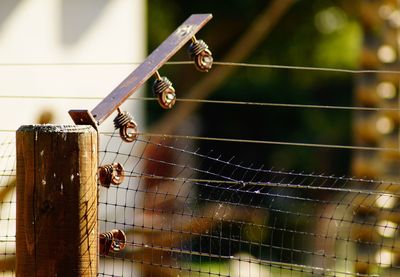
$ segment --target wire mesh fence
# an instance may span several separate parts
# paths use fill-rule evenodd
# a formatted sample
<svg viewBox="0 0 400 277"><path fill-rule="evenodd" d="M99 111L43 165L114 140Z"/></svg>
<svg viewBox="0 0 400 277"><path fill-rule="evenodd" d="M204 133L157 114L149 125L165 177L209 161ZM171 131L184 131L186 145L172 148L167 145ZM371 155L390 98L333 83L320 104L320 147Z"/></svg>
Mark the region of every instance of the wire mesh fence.
<svg viewBox="0 0 400 277"><path fill-rule="evenodd" d="M395 276L399 266L398 227L398 183L280 171L246 166L233 159L225 159L218 155L191 148L191 144L183 139L172 139L141 136L132 144L125 144L117 135L103 135L101 164L119 162L125 168L125 182L117 187L100 188L99 220L101 233L114 228L124 230L127 235L126 248L120 253L101 258L100 273L106 276L178 276L283 276L287 275L302 276L318 275L329 276L366 275ZM12 149L4 158L12 165ZM14 237L6 234L7 243L11 247ZM12 231L12 216L6 226ZM9 203L11 213L13 202L11 197ZM3 256L12 258L12 251ZM9 150L12 143L3 144ZM6 175L10 187L12 178ZM11 167L4 175L14 172ZM365 274L360 273L365 267Z"/></svg>
<svg viewBox="0 0 400 277"><path fill-rule="evenodd" d="M367 66L357 69L252 63L240 63L253 47L247 38L237 44L243 45L239 55L228 54L223 61L214 61L215 74L194 87L184 98L175 99L181 106L175 117L168 115L151 131L162 133L140 133L132 143L123 142L117 133L100 133L98 221L99 227L99 276L398 276L400 271L399 228L399 182L333 176L295 171L280 170L253 165L251 161L219 155L219 149L197 148L197 141L299 147L353 151L370 158L384 156L392 162L385 170L393 176L398 176L398 94L398 66L381 66L392 62L381 58L379 53L387 53L389 41L382 39L382 46L377 51L377 62L362 60ZM372 136L381 142L372 141L367 129L368 143L356 139L355 145L335 143L292 141L279 140L251 139L194 135L166 135L161 132L172 133L172 122L182 121L199 104L229 105L265 108L306 109L372 113ZM249 69L349 74L361 76L371 88L362 93L376 96L380 89L370 80L391 81L382 83L390 90L378 97L395 100L390 105L359 101L353 106L346 104L335 105L333 101L322 104L289 103L284 100L270 101L254 100L250 98L240 101L229 99L213 100L204 98L230 74L218 69L234 67ZM15 276L16 228L16 164L14 130L0 130L0 276ZM19 95L7 90L0 96L6 103L23 99L33 101L100 100L105 98L96 96L68 95ZM67 67L78 66L94 67L103 66L108 67L141 65L133 62L96 62L92 63L0 63L7 68ZM399 28L391 23L398 11L390 11L390 5L379 7L379 17L387 17L390 28ZM112 183L109 176L103 177L102 171L119 170L119 176ZM383 140L381 134L374 135L379 126L376 117L391 114L380 121L381 133L394 140ZM157 101L156 97L128 97L127 101ZM193 65L193 61L176 61L164 63L171 65ZM270 25L258 20L256 26L265 31ZM276 21L276 14L267 12L265 17L271 22ZM367 37L366 41L374 42L370 49L378 47L378 39ZM390 163L377 163L371 164L383 168ZM365 172L363 163L360 170L352 172ZM375 37L378 29L372 28Z"/></svg>
<svg viewBox="0 0 400 277"><path fill-rule="evenodd" d="M397 224L398 220L398 183L280 171L246 166L233 159L225 159L220 156L191 148L186 140L140 136L131 147L122 142L111 143L120 138L108 134L102 163L120 162L125 168L125 183L117 187L112 187L101 193L99 227L104 230L112 228L125 230L127 237L126 249L122 253L105 259L116 259L129 269L134 267L145 276L284 276L308 276L312 275L335 276L360 275L363 267L366 275L392 275L398 268ZM104 266L103 273L108 274Z"/></svg>
<svg viewBox="0 0 400 277"><path fill-rule="evenodd" d="M1 169L0 174L0 274L7 276L14 274L15 260L15 248L16 208L15 179L16 172L15 155L15 141L10 133L10 136L2 136L0 143L0 165Z"/></svg>
<svg viewBox="0 0 400 277"><path fill-rule="evenodd" d="M143 133L132 143L123 142L117 133L100 133L100 165L119 163L123 166L124 180L120 185L107 188L100 186L99 213L98 220L101 234L114 229L121 230L126 234L123 250L100 255L99 276L315 276L396 276L399 271L400 255L398 239L399 218L399 183L344 177L339 177L271 169L244 163L242 159L224 157L209 149L197 149L195 140L211 140L227 143L231 142L291 146L346 149L359 151L397 154L398 147L359 146L276 141L170 135ZM14 131L3 131L0 143L0 276L13 276L15 271L15 178L16 172ZM201 103L318 109L362 110L371 112L398 111L399 108L330 106L278 103L225 101L196 99L178 99L177 102ZM399 72L371 71L350 71L350 73L382 73L399 74ZM135 101L154 101L156 98L129 98ZM26 98L27 96L10 96L4 98ZM58 96L49 98L66 99L67 97Z"/></svg>
<svg viewBox="0 0 400 277"><path fill-rule="evenodd" d="M399 269L398 223L399 219L399 183L291 172L244 165L238 160L225 158L214 153L195 148L192 141L182 138L153 137L141 134L134 143L123 143L118 134L100 134L100 165L118 163L124 167L124 182L118 186L100 187L99 210L99 222L100 234L116 228L126 233L125 247L122 251L100 256L99 276L312 276L353 276L358 275L395 276ZM3 276L13 276L15 256L15 141L10 135L1 142L1 163L0 264Z"/></svg>

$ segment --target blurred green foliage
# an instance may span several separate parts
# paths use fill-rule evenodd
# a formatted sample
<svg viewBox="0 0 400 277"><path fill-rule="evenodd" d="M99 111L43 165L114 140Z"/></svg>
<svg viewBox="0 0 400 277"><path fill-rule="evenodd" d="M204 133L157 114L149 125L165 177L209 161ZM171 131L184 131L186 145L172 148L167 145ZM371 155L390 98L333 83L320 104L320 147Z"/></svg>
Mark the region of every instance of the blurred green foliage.
<svg viewBox="0 0 400 277"><path fill-rule="evenodd" d="M255 63L342 68L356 68L362 40L362 33L356 17L346 1L320 0L296 1L254 53L243 62ZM198 118L197 135L219 137L330 144L351 145L351 113L346 111L315 109L282 108L204 104L193 118ZM352 106L353 78L351 74L297 70L246 68L238 68L236 72L220 87L212 94L211 99L226 100ZM215 18L197 35L208 43L216 61L221 60L224 55L247 29L261 11L272 2L259 0L245 1L240 0L220 1L148 0L149 52L156 48L172 31L192 13L212 13ZM200 146L207 149L212 148L228 157L233 155L251 163L287 169L346 174L349 166L350 151L342 150L280 146L203 142ZM200 73L190 66L164 66L161 70L162 75L168 76L174 83L178 97L185 98L185 92L203 77L204 73ZM164 111L155 103L149 103L148 108L148 118L150 125L170 111ZM188 60L188 54L182 51L172 59L177 60ZM147 93L152 94L150 85Z"/></svg>

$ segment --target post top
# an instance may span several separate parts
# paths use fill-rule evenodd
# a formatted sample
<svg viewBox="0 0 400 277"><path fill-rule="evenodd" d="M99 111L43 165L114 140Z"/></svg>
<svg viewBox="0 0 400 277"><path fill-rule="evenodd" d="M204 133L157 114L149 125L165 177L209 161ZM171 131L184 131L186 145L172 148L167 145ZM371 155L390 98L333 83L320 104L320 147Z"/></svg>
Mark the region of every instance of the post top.
<svg viewBox="0 0 400 277"><path fill-rule="evenodd" d="M32 125L23 125L18 128L17 132L32 132L53 133L89 133L96 132L96 131L92 126L88 125L66 125L44 124L34 124Z"/></svg>

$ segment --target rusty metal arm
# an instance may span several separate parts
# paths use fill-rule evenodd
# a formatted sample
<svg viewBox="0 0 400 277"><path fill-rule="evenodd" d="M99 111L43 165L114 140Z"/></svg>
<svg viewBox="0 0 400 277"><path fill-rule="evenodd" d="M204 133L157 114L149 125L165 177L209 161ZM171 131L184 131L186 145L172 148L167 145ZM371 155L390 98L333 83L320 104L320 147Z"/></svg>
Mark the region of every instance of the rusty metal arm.
<svg viewBox="0 0 400 277"><path fill-rule="evenodd" d="M102 123L130 96L136 91L161 67L178 51L212 18L212 14L193 14L184 22L157 48L149 55L145 61L141 64L120 84L105 98L91 111L85 110L70 110L69 113L74 122L78 125L91 125L95 128Z"/></svg>

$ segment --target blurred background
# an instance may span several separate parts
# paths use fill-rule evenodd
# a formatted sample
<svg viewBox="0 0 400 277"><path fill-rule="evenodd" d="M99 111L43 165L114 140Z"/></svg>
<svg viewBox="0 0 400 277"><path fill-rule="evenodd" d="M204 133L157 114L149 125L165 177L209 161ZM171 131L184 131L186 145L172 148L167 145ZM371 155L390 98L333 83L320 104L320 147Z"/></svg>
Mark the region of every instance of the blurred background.
<svg viewBox="0 0 400 277"><path fill-rule="evenodd" d="M274 25L262 34L250 52L241 60L228 60L234 62L342 68L354 69L359 67L363 32L356 8L358 4L347 1L292 1L277 4L288 7L276 17L268 16L261 18L271 7L272 1L202 1L198 2L178 1L159 1L153 0L148 2L148 50L153 49L181 22L191 13L212 13L214 17L210 25L197 35L208 43L216 61L224 60L228 52L238 47L238 41L248 33L256 23L266 26L273 17ZM352 145L352 111L341 110L309 109L280 107L266 107L243 105L229 105L203 104L183 122L177 126L177 131L183 134L228 138L348 145ZM234 69L222 82L210 89L206 99L257 102L349 106L353 105L354 75L339 73L298 70L240 67ZM271 145L201 142L201 148L213 149L228 156L236 156L245 161L271 167L349 175L351 151L323 148L319 149ZM185 98L198 82L204 82L205 76L191 69L191 65L179 66L164 66L161 71L173 81L178 97ZM146 110L148 126L155 124L166 114L174 111L162 111L156 103L148 103ZM182 50L173 60L188 60L188 55ZM252 40L239 47L246 48L247 45L254 45ZM181 106L189 104L177 102ZM148 86L148 95L152 95ZM214 69L221 66L215 65Z"/></svg>
<svg viewBox="0 0 400 277"><path fill-rule="evenodd" d="M382 72L358 73L267 68L259 66L229 68L217 64L206 76L190 69L191 65L166 65L160 71L171 78L177 91L178 98L205 98L209 100L294 104L345 107L341 109L257 106L204 103L195 107L186 102L178 102L172 111L161 110L155 102L146 102L146 118L149 131L194 136L332 145L337 147L305 147L271 144L238 143L207 141L187 142L206 151L215 150L210 155L218 158L220 153L225 160L235 157L236 163L255 168L265 167L281 170L381 180L399 180L399 153L393 150L399 148L399 82L398 75L386 71L399 70L399 52L400 2L388 0L356 1L325 0L307 1L203 1L199 2L154 0L148 2L148 50L153 49L190 13L212 13L215 19L197 35L208 43L216 61L237 62L262 65L283 65L354 70L378 70ZM290 235L293 244L284 239L288 231L311 233L324 232L324 237L329 236L329 229L347 231L346 227L334 227L320 219L311 224L306 217L300 219L270 211L263 222L272 228L266 236L271 239L270 257L277 256L279 261L303 263L305 252L283 254L282 249L289 249L306 241L314 245L323 256L346 254L345 260L355 259L351 266L346 262L337 267L362 275L379 274L396 277L399 259L396 241L397 233L382 233L379 228L349 227L347 240L361 242L345 246L337 241L329 247L325 244L319 249L318 242ZM392 196L399 190L393 185L372 204L357 195L349 202L357 207L342 211L335 205L313 205L319 201L343 201L338 195L330 195L322 191L311 194L307 190L292 192L272 189L269 193L305 197L315 197L315 203L301 203L290 205L288 199L264 197L290 213L322 210L320 217L332 218L336 216L374 225L390 226L397 230L399 222L398 212L389 216L375 210L384 211L398 208ZM220 253L240 251L240 245L225 245L214 241L215 247L205 251ZM239 201L253 207L258 203L254 195L242 195ZM209 188L199 188L199 194L222 201L222 195L209 193ZM365 246L392 239L393 249ZM243 234L232 227L224 226L219 231L223 234ZM375 183L352 184L359 188L375 190ZM187 60L188 55L182 51L173 58L178 61ZM318 258L312 257L316 265L329 267L328 262L317 263ZM259 257L267 254L258 254L247 249L248 253ZM393 270L381 271L389 263ZM201 166L205 171L210 165L205 162ZM152 95L150 86L146 95ZM336 277L342 273L332 273ZM369 148L361 150L354 147ZM195 112L183 112L187 109Z"/></svg>
<svg viewBox="0 0 400 277"><path fill-rule="evenodd" d="M398 108L398 77L394 74L356 74L302 70L247 67L228 68L215 65L216 75L223 74L221 78L204 75L190 69L190 65L182 66L165 66L161 71L173 80L179 98L189 98L198 90L205 90L206 99L218 100L376 108L371 111L360 111L356 109L326 109L204 104L175 124L165 120L160 124L162 117L175 111L161 111L156 103L147 103L146 112L148 127L153 125L161 132L169 132L176 126L175 131L183 134L216 137L354 146L398 148L398 114L396 110L386 111ZM348 69L367 69L390 70L397 69L399 64L398 30L399 26L399 3L393 0L355 1L326 0L310 1L234 1L226 2L204 1L192 3L184 1L172 1L166 2L153 0L148 2L148 50L154 49L188 14L201 12L213 14L212 27L204 28L199 34L211 47L215 61L241 62L259 64L303 66ZM272 167L301 171L375 178L397 178L398 156L351 149L312 148L271 145L200 142L202 147L215 149L229 156L240 156L241 160ZM188 60L187 54L182 51L173 59ZM151 90L148 86L147 94L151 96ZM258 35L250 35L258 29ZM190 107L189 103L177 103ZM262 31L262 26L270 25Z"/></svg>
<svg viewBox="0 0 400 277"><path fill-rule="evenodd" d="M160 69L161 75L166 76L173 82L178 99L172 110L163 110L154 99L144 102L142 96L154 98L150 80L144 88L122 106L135 117L141 131L150 133L253 140L278 142L270 144L193 140L184 141L192 148L198 148L217 157L221 154L225 161L235 156L235 162L255 168L274 168L281 170L341 176L356 176L362 178L397 180L399 176L399 153L378 151L384 149L397 149L399 145L398 129L399 85L398 75L382 71L399 70L399 52L400 4L397 0L348 1L344 0L232 0L228 1L142 0L0 0L0 98L3 104L0 110L2 137L13 137L15 129L22 124L43 123L72 123L67 113L70 109L91 109L114 88L192 13L213 13L213 19L195 36L208 44L216 62L246 63L248 66L231 66L215 64L209 73L201 73L195 70L192 64L167 64ZM2 206L0 224L1 247L12 253L12 243L6 243L16 231L13 224L15 195L10 194ZM276 65L355 70L380 70L383 72L357 73L286 68L269 68L261 65ZM308 232L318 224L307 225L307 219L295 225L285 222L274 222L274 226ZM238 104L196 103L184 99L248 102L283 104L279 106ZM308 147L281 145L279 142L331 145L336 147ZM182 49L170 61L188 61L191 57ZM319 210L315 205L298 207L292 206L287 211ZM286 104L335 106L335 109L308 107L291 107ZM266 226L280 215L271 213L263 219ZM108 132L113 129L111 118L99 130ZM353 271L369 275L365 263ZM3 159L2 168L15 166L9 160ZM277 247L284 245L283 235L273 243ZM351 146L372 147L373 151L357 150ZM322 194L313 196L319 200L334 199ZM393 208L384 201L380 209ZM291 261L300 261L301 257L292 257ZM206 162L200 165L205 169L209 166Z"/></svg>
<svg viewBox="0 0 400 277"><path fill-rule="evenodd" d="M271 1L201 1L197 2L177 1L128 1L124 0L56 1L51 2L30 0L18 1L2 0L0 28L1 95L4 106L0 114L3 118L18 111L18 116L13 116L2 124L4 130L13 130L21 125L41 121L46 122L71 123L67 113L69 109L91 109L118 84L182 22L192 13L213 13L212 26L205 28L197 35L208 43L216 61L225 61L228 54L235 51L243 54L228 56L236 59L227 62L238 62L353 69L360 68L365 28L361 10L372 3L387 5L389 10L397 7L395 1L355 1L285 1L278 3ZM204 136L279 141L348 145L354 144L352 129L354 114L351 110L336 110L238 105L202 104L186 114L185 119L174 123L160 122L164 116L176 112L172 110L162 110L155 101L130 101L124 106L135 116L141 130ZM166 65L160 70L161 74L169 77L174 84L179 98L190 98L191 90L203 90L207 99L274 103L355 106L355 75L343 73L246 67L229 68L215 65L214 70L230 71L222 74L218 71L213 75L225 75L216 84L203 89L202 83L214 83L216 78L193 70L191 65ZM240 156L242 160L282 168L349 175L351 155L350 150L223 143L213 144L202 142L201 147L216 149L228 156ZM261 26L271 25L244 43L239 41L257 28L257 24ZM382 19L372 28L377 36L382 36L386 20ZM172 59L177 61L190 60L186 51L181 51ZM190 108L191 103L178 102L176 108ZM152 97L151 85L147 85L145 94ZM110 130L112 124L109 119L102 129ZM397 46L393 44L396 61L389 64L397 63Z"/></svg>

